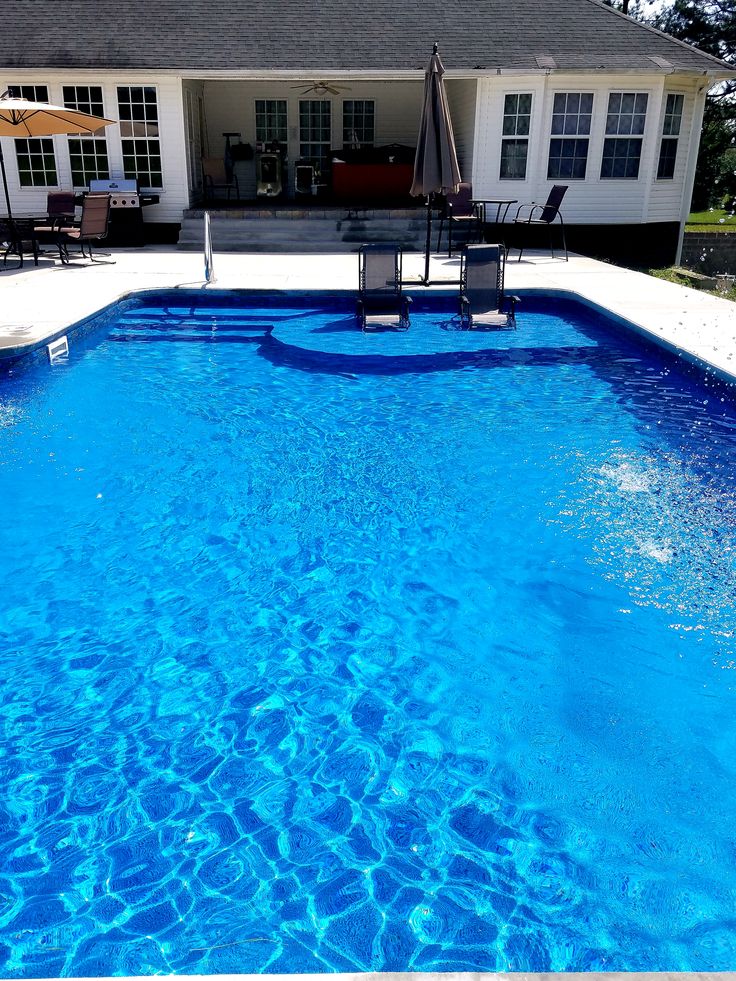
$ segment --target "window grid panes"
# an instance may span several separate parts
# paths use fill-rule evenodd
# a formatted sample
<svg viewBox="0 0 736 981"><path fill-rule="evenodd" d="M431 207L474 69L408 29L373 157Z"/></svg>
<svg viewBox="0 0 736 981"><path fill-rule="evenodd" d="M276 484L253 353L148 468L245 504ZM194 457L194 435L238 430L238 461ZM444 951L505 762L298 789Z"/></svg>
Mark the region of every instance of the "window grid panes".
<svg viewBox="0 0 736 981"><path fill-rule="evenodd" d="M634 179L638 177L641 154L642 140L638 138L606 138L604 142L601 177L609 179Z"/></svg>
<svg viewBox="0 0 736 981"><path fill-rule="evenodd" d="M299 100L299 119L300 157L307 160L311 160L321 167L329 160L331 140L331 100Z"/></svg>
<svg viewBox="0 0 736 981"><path fill-rule="evenodd" d="M53 140L49 138L23 138L14 140L20 187L56 187L58 181ZM31 84L8 85L8 92L11 97L49 103L48 85Z"/></svg>
<svg viewBox="0 0 736 981"><path fill-rule="evenodd" d="M256 125L255 136L256 142L265 144L277 141L285 144L288 139L287 114L287 100L260 99L255 101L255 117Z"/></svg>
<svg viewBox="0 0 736 981"><path fill-rule="evenodd" d="M353 146L357 143L362 146L373 146L375 139L375 104L373 100L344 100L343 105L343 146Z"/></svg>
<svg viewBox="0 0 736 981"><path fill-rule="evenodd" d="M8 86L8 92L11 97L16 98L22 98L31 101L35 101L49 103L48 89L47 85L23 84L21 85L12 85Z"/></svg>
<svg viewBox="0 0 736 981"><path fill-rule="evenodd" d="M638 179L648 99L647 93L611 92L609 96L601 171L601 179Z"/></svg>
<svg viewBox="0 0 736 981"><path fill-rule="evenodd" d="M522 94L506 94L504 102L504 112L502 130L503 136L501 150L500 179L525 179L526 175L532 99L530 92Z"/></svg>
<svg viewBox="0 0 736 981"><path fill-rule="evenodd" d="M154 86L117 86L117 92L123 160L124 177L137 180L142 188L159 188L163 187L161 154L159 138L157 91Z"/></svg>
<svg viewBox="0 0 736 981"><path fill-rule="evenodd" d="M66 108L71 108L95 116L104 117L104 112L102 90L101 86L81 86L63 86L63 103Z"/></svg>
<svg viewBox="0 0 736 981"><path fill-rule="evenodd" d="M666 101L662 135L659 154L657 174L657 180L670 180L674 178L678 144L678 137L680 133L684 100L683 94L669 94Z"/></svg>
<svg viewBox="0 0 736 981"><path fill-rule="evenodd" d="M109 178L109 167L106 140L93 138L69 138L69 155L73 187L88 187L91 180Z"/></svg>
<svg viewBox="0 0 736 981"><path fill-rule="evenodd" d="M585 179L586 173L593 104L593 93L568 92L554 94L547 179Z"/></svg>
<svg viewBox="0 0 736 981"><path fill-rule="evenodd" d="M109 167L106 137L102 136L69 137L68 143L72 183L75 188L88 187L92 179L109 179ZM104 117L103 95L101 86L63 86L63 103L65 107L77 110L95 116Z"/></svg>
<svg viewBox="0 0 736 981"><path fill-rule="evenodd" d="M53 142L51 138L24 138L15 140L16 154L20 186L25 187L58 187L58 181Z"/></svg>

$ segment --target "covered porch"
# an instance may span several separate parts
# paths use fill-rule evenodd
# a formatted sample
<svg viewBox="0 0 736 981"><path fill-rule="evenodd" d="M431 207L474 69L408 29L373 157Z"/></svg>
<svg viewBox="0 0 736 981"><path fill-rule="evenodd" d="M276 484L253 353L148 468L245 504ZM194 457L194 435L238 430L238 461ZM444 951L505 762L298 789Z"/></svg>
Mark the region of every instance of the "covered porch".
<svg viewBox="0 0 736 981"><path fill-rule="evenodd" d="M422 200L409 196L423 89L423 76L415 71L408 77L376 78L353 75L330 77L183 79L183 89L190 207L205 203L210 207L256 206L291 207L296 202L303 207L418 207ZM450 78L446 80L463 180L471 180L472 153L478 83L473 79Z"/></svg>

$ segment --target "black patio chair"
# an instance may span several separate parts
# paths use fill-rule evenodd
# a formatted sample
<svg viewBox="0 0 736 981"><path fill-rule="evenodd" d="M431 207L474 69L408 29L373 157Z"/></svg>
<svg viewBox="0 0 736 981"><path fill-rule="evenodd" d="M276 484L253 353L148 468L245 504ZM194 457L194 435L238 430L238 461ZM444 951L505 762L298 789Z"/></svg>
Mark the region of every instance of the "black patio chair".
<svg viewBox="0 0 736 981"><path fill-rule="evenodd" d="M356 313L361 327L364 331L385 328L409 329L409 306L412 300L402 293L402 251L396 243L375 243L361 246L359 253L359 291L356 308Z"/></svg>
<svg viewBox="0 0 736 981"><path fill-rule="evenodd" d="M506 252L502 244L468 245L461 254L460 289L460 314L462 327L481 328L516 327L515 307L520 298L504 293L504 279Z"/></svg>
<svg viewBox="0 0 736 981"><path fill-rule="evenodd" d="M569 186L554 185L549 193L547 201L544 205L534 203L519 205L513 224L539 227L547 225L549 232L550 251L554 259L553 235L552 228L555 219L559 218L562 237L562 243L565 255L565 261L569 261L565 237L564 222L560 210L560 206ZM520 261L524 246L523 241L519 251L518 261ZM528 208L528 214L521 214Z"/></svg>
<svg viewBox="0 0 736 981"><path fill-rule="evenodd" d="M440 252L443 232L446 222L448 230L448 257L452 255L453 227L468 229L468 234L464 239L466 245L474 239L479 241L482 229L482 220L481 211L472 197L472 184L463 181L458 187L457 193L447 193L442 202L439 217L439 227L437 245L437 251Z"/></svg>

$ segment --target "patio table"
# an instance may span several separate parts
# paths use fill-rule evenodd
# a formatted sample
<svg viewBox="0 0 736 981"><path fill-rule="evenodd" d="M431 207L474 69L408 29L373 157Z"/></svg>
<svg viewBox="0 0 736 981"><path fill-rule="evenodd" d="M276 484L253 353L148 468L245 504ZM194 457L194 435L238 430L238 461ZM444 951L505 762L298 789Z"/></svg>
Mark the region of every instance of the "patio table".
<svg viewBox="0 0 736 981"><path fill-rule="evenodd" d="M39 216L22 215L11 218L7 216L0 217L0 250L3 254L2 270L6 268L9 255L14 254L18 256L19 260L18 268L22 268L24 260L24 243L29 242L34 259L34 265L38 267L39 248L34 224L39 220Z"/></svg>
<svg viewBox="0 0 736 981"><path fill-rule="evenodd" d="M486 238L487 230L487 226L505 224L511 205L518 203L518 199L474 199L473 203L479 208L483 240L489 241ZM490 209L492 211L494 206L496 209L495 220L489 220L488 215Z"/></svg>

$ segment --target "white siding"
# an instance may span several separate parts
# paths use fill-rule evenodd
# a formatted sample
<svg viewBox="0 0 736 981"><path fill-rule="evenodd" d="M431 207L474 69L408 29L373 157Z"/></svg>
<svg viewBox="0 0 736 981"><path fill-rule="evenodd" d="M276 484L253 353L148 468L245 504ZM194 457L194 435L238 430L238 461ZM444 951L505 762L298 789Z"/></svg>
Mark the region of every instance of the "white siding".
<svg viewBox="0 0 736 981"><path fill-rule="evenodd" d="M586 224L621 224L651 221L679 221L690 128L684 118L675 181L659 182L655 180L661 134L663 101L667 91L679 91L664 76L564 75L552 74L548 76L482 78L479 84L479 103L474 156L474 192L477 197L517 198L519 202L544 201L553 183L567 183L569 187L563 208L566 223ZM594 97L593 115L585 180L547 180L547 171L553 98L554 92L592 92ZM608 98L611 91L644 92L649 96L640 171L638 180L613 180L600 177ZM499 177L501 135L504 95L513 92L532 92L533 98L527 175L524 181L501 181ZM687 97L686 112L692 114L693 97Z"/></svg>
<svg viewBox="0 0 736 981"><path fill-rule="evenodd" d="M160 192L161 203L145 209L145 221L178 222L189 201L183 119L182 83L179 77L134 73L112 73L72 71L61 72L41 71L4 71L0 72L0 85L4 91L10 85L27 84L47 85L51 103L62 103L62 85L102 85L105 112L107 118L118 119L117 85L155 85L158 95L160 139L163 171L163 187ZM20 188L14 144L12 138L2 138L2 145L12 205L16 213L45 214L47 191L56 189L44 187ZM67 136L53 136L59 185L57 189L72 189ZM123 170L120 132L118 126L108 126L106 132L111 177L123 177Z"/></svg>
<svg viewBox="0 0 736 981"><path fill-rule="evenodd" d="M475 130L477 92L478 84L476 79L456 79L446 81L446 87L462 180L473 183L473 157Z"/></svg>
<svg viewBox="0 0 736 981"><path fill-rule="evenodd" d="M697 82L681 79L667 78L657 119L657 136L655 152L653 181L650 196L648 217L650 221L672 221L672 215L677 213L678 219L685 188L687 169L688 148L691 136L697 88ZM656 173L667 94L683 94L683 113L676 158L674 177L670 180L656 180ZM693 134L693 139L698 139L700 134Z"/></svg>
<svg viewBox="0 0 736 981"><path fill-rule="evenodd" d="M332 149L342 147L342 103L344 99L366 99L375 101L375 145L398 143L414 146L417 136L423 89L422 82L379 82L356 80L337 84L343 87L338 94L322 96L303 91L311 85L310 79L303 82L228 80L209 80L204 83L206 128L210 154L217 156L224 155L225 143L224 132L239 132L243 142L255 145L255 99L279 99L287 101L288 157L290 165L299 157L299 99L328 98L332 103ZM254 162L238 162L236 166L241 197L256 196Z"/></svg>

